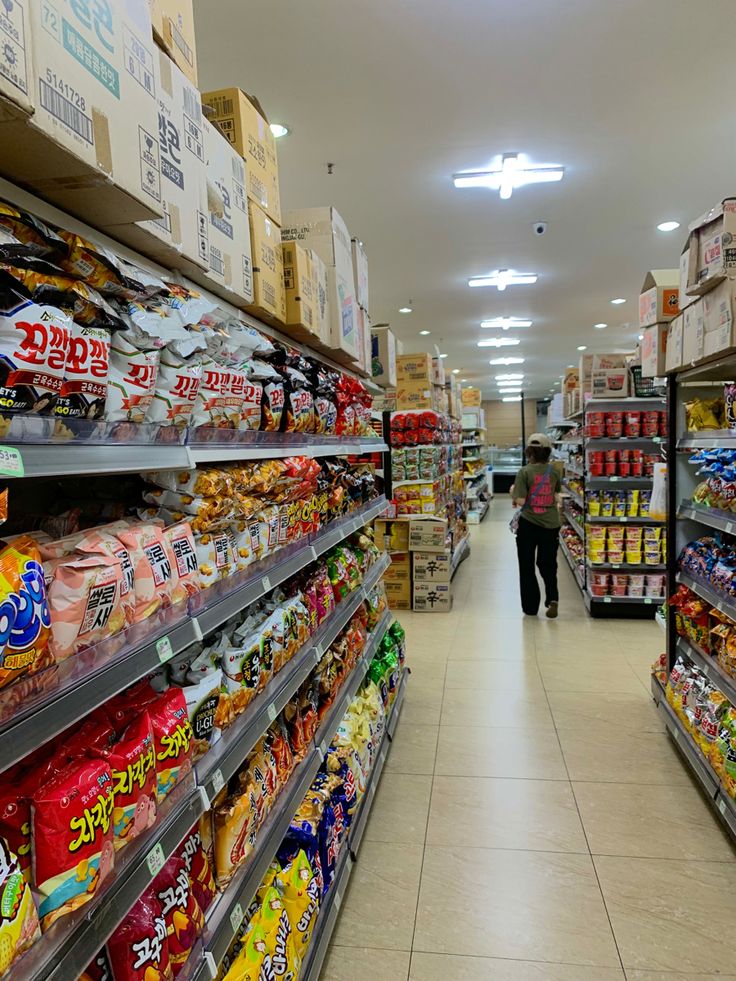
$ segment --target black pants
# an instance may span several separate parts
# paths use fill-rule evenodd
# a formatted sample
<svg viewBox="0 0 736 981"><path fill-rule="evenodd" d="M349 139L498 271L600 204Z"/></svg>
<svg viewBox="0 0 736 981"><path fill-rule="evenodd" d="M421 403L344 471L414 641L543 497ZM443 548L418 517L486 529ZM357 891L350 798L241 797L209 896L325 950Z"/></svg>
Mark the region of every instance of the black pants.
<svg viewBox="0 0 736 981"><path fill-rule="evenodd" d="M517 550L519 571L521 602L524 613L536 616L540 603L540 592L535 569L535 561L543 580L545 588L545 606L559 599L557 579L557 553L559 542L559 530L540 527L522 516L519 521L517 536Z"/></svg>

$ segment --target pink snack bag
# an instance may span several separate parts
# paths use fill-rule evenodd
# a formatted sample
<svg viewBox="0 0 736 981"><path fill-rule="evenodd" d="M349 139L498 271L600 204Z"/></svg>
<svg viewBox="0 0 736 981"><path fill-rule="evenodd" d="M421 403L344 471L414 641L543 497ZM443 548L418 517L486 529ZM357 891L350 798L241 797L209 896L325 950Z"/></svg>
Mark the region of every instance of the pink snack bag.
<svg viewBox="0 0 736 981"><path fill-rule="evenodd" d="M107 526L103 528L90 530L77 544L76 551L84 555L108 555L120 561L122 573L121 594L121 600L127 627L135 622L135 602L134 571L132 559L129 551L116 535L117 531L124 530L127 526L124 522L119 525Z"/></svg>
<svg viewBox="0 0 736 981"><path fill-rule="evenodd" d="M166 528L163 533L165 543L171 554L172 566L177 581L172 593L172 603L185 602L189 596L194 595L201 590L201 582L199 573L197 555L193 532L188 522L183 521Z"/></svg>
<svg viewBox="0 0 736 981"><path fill-rule="evenodd" d="M115 533L130 554L133 565L135 596L134 622L138 623L153 615L163 606L171 605L174 585L174 572L170 550L166 545L162 527L153 523L132 523L129 527Z"/></svg>
<svg viewBox="0 0 736 981"><path fill-rule="evenodd" d="M99 554L85 557L79 556L50 560L45 563L48 601L51 615L51 632L50 647L57 660L61 661L122 631L126 625L126 614L122 599L123 575L120 560L110 555Z"/></svg>

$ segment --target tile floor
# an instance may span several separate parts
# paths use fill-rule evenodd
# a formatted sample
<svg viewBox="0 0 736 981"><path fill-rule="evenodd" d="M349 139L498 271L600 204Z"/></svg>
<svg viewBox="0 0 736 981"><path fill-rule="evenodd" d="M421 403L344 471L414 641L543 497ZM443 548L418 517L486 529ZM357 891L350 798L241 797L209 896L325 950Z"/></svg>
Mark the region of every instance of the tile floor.
<svg viewBox="0 0 736 981"><path fill-rule="evenodd" d="M732 898L736 893L736 854L669 741L648 693L649 665L662 650L663 634L652 622L591 620L560 553L561 616L556 622L522 617L519 607L514 541L507 527L511 509L500 501L472 536L472 554L457 573L454 611L444 615L399 614L407 630L411 678L403 713L320 981L716 981L736 981Z"/></svg>

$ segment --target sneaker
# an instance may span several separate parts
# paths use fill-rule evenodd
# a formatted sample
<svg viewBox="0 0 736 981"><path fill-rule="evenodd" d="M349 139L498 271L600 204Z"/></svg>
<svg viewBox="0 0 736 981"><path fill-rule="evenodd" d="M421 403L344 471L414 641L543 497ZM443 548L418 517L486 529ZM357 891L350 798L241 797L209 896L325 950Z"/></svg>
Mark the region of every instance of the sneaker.
<svg viewBox="0 0 736 981"><path fill-rule="evenodd" d="M558 617L558 601L553 601L548 605L546 613L547 618L553 619Z"/></svg>

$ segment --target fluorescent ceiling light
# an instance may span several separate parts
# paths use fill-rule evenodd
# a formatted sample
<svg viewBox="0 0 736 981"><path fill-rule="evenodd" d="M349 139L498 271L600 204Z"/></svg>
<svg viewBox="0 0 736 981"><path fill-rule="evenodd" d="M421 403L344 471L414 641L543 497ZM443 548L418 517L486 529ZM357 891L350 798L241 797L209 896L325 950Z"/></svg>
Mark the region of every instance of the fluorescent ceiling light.
<svg viewBox="0 0 736 981"><path fill-rule="evenodd" d="M419 332L421 336L426 336L430 335L431 332L428 330L420 330L420 332Z"/></svg>
<svg viewBox="0 0 736 981"><path fill-rule="evenodd" d="M491 320L482 321L480 326L485 329L492 328L499 328L505 331L513 327L523 328L532 326L533 321L512 317L498 317Z"/></svg>
<svg viewBox="0 0 736 981"><path fill-rule="evenodd" d="M468 284L471 288L492 286L497 288L500 291L505 291L508 286L517 285L530 285L536 283L538 278L537 274L523 273L519 273L513 270L505 269L500 269L486 276L473 277L468 280Z"/></svg>
<svg viewBox="0 0 736 981"><path fill-rule="evenodd" d="M409 306L405 306L401 308L399 308L399 312L403 314L409 314L413 312L413 308Z"/></svg>
<svg viewBox="0 0 736 981"><path fill-rule="evenodd" d="M575 367L576 366L572 364L568 364L566 367L570 369Z"/></svg>
<svg viewBox="0 0 736 981"><path fill-rule="evenodd" d="M516 395L514 396L506 396L501 399L502 402L521 402L522 400L521 395Z"/></svg>
<svg viewBox="0 0 736 981"><path fill-rule="evenodd" d="M623 298L618 298L612 299L610 302L614 305L620 305L625 303L627 301Z"/></svg>
<svg viewBox="0 0 736 981"><path fill-rule="evenodd" d="M522 388L517 385L508 387L504 386L499 387L498 390L500 394L518 394L522 392Z"/></svg>
<svg viewBox="0 0 736 981"><path fill-rule="evenodd" d="M520 339L503 337L493 337L495 338L485 339L477 342L477 347L496 347L498 348L508 346L516 346L520 344Z"/></svg>
<svg viewBox="0 0 736 981"><path fill-rule="evenodd" d="M577 347L578 352L579 351L584 351L588 348L587 347L586 345L581 345Z"/></svg>
<svg viewBox="0 0 736 981"><path fill-rule="evenodd" d="M460 369L453 369L452 372L454 374L458 374L460 373Z"/></svg>
<svg viewBox="0 0 736 981"><path fill-rule="evenodd" d="M453 174L455 188L485 188L498 191L500 198L506 200L511 197L514 190L535 183L558 182L564 178L564 167L556 165L531 165L524 156L513 153L503 155L498 165L491 170Z"/></svg>
<svg viewBox="0 0 736 981"><path fill-rule="evenodd" d="M446 359L448 356L448 354L446 353L442 353L438 356L442 359Z"/></svg>
<svg viewBox="0 0 736 981"><path fill-rule="evenodd" d="M489 361L490 366L507 366L523 364L525 360L524 358L512 357L501 357Z"/></svg>
<svg viewBox="0 0 736 981"><path fill-rule="evenodd" d="M277 139L284 137L289 134L290 131L288 127L278 123L274 123L269 126L274 137Z"/></svg>
<svg viewBox="0 0 736 981"><path fill-rule="evenodd" d="M495 376L495 380L498 382L507 381L521 381L525 377L523 373L516 373L514 374L500 374Z"/></svg>
<svg viewBox="0 0 736 981"><path fill-rule="evenodd" d="M598 323L594 325L595 330L596 329L605 329L608 325L605 323Z"/></svg>
<svg viewBox="0 0 736 981"><path fill-rule="evenodd" d="M466 378L462 378L461 381L461 383L466 383L467 381L467 379Z"/></svg>
<svg viewBox="0 0 736 981"><path fill-rule="evenodd" d="M639 341L643 340L644 335L641 333L639 334L638 335L638 339Z"/></svg>
<svg viewBox="0 0 736 981"><path fill-rule="evenodd" d="M680 223L674 220L667 220L657 225L657 230L664 232L668 232L673 231L680 227Z"/></svg>

